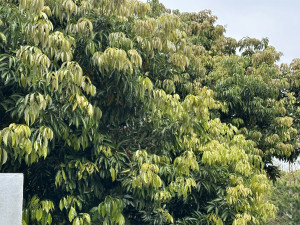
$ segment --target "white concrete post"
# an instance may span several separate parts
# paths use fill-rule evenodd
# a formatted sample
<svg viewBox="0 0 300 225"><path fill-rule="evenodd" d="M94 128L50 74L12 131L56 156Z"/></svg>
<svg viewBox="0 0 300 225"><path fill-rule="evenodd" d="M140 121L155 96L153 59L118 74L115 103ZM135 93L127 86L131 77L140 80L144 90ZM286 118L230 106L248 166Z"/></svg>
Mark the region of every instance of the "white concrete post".
<svg viewBox="0 0 300 225"><path fill-rule="evenodd" d="M0 173L0 225L21 225L22 223L22 213L23 193L23 174L18 173L12 174L14 173Z"/></svg>

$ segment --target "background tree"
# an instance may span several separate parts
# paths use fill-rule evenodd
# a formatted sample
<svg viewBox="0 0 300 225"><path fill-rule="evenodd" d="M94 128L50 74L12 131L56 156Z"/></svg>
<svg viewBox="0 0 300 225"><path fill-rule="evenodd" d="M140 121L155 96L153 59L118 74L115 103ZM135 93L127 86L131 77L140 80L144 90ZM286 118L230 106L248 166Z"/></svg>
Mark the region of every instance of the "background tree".
<svg viewBox="0 0 300 225"><path fill-rule="evenodd" d="M300 200L299 191L300 193L300 188L299 169L298 171L288 172L282 172L281 177L278 181L274 187L273 193L271 197L272 202L277 205L278 209L278 215L275 220L271 220L266 224L275 224L273 225L282 224L299 224L300 220L299 215L300 215L299 210L300 210L299 206Z"/></svg>

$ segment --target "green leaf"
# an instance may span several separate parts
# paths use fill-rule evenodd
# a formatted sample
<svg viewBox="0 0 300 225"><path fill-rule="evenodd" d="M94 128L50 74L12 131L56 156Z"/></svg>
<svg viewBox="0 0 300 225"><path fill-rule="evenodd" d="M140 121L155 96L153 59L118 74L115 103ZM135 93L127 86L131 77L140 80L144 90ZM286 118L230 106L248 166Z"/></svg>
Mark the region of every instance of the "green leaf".
<svg viewBox="0 0 300 225"><path fill-rule="evenodd" d="M72 225L81 225L80 220L78 217L73 221Z"/></svg>
<svg viewBox="0 0 300 225"><path fill-rule="evenodd" d="M85 213L83 214L83 218L84 218L86 222L90 224L91 223L91 219L89 214Z"/></svg>
<svg viewBox="0 0 300 225"><path fill-rule="evenodd" d="M7 147L8 141L8 137L9 133L10 132L6 131L3 136L3 142Z"/></svg>
<svg viewBox="0 0 300 225"><path fill-rule="evenodd" d="M42 217L43 213L42 209L38 209L36 212L36 217L37 221L40 221Z"/></svg>
<svg viewBox="0 0 300 225"><path fill-rule="evenodd" d="M2 157L1 155L2 161L2 165L6 163L7 162L7 158L8 158L6 150L2 149ZM0 149L1 151L1 147Z"/></svg>
<svg viewBox="0 0 300 225"><path fill-rule="evenodd" d="M51 214L48 214L47 224L48 223L50 225L52 222L52 218Z"/></svg>
<svg viewBox="0 0 300 225"><path fill-rule="evenodd" d="M61 211L63 210L64 206L62 199L61 201L60 199L59 207Z"/></svg>
<svg viewBox="0 0 300 225"><path fill-rule="evenodd" d="M71 207L68 215L69 221L71 222L77 215L76 211L74 207Z"/></svg>
<svg viewBox="0 0 300 225"><path fill-rule="evenodd" d="M112 179L112 181L115 181L116 177L116 172L114 168L111 168L110 171Z"/></svg>

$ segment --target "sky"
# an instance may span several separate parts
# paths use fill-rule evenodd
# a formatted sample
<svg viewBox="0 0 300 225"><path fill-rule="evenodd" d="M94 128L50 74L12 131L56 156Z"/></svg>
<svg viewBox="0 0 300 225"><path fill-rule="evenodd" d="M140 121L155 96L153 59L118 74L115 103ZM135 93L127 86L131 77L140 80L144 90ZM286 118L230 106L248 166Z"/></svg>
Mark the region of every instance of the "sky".
<svg viewBox="0 0 300 225"><path fill-rule="evenodd" d="M290 63L295 58L300 58L300 0L160 0L168 9L178 9L182 12L197 12L206 9L212 10L212 14L218 17L217 23L226 27L226 36L232 37L238 40L244 37L251 37L259 39L266 37L269 37L269 44L275 47L279 51L283 53L280 63Z"/></svg>

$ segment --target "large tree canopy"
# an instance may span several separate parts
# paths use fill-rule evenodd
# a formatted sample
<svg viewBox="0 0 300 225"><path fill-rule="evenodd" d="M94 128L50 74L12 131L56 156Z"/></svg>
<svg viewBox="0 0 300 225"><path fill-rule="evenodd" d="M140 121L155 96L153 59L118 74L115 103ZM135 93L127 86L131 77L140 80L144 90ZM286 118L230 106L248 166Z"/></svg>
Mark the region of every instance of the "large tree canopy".
<svg viewBox="0 0 300 225"><path fill-rule="evenodd" d="M270 191L269 178L275 179L279 172L272 164L272 157L290 161L295 160L299 154L299 110L300 60L296 59L289 65L276 66L281 54L268 44L268 39L245 38L239 41L225 36L225 27L215 24L217 19L208 10L197 13L171 12L156 0L144 3L134 0L0 0L0 172L21 172L25 175L23 224L71 224L75 225L98 224L219 224L264 224L267 219L274 216L276 207L265 200ZM241 54L235 54L238 48Z"/></svg>

